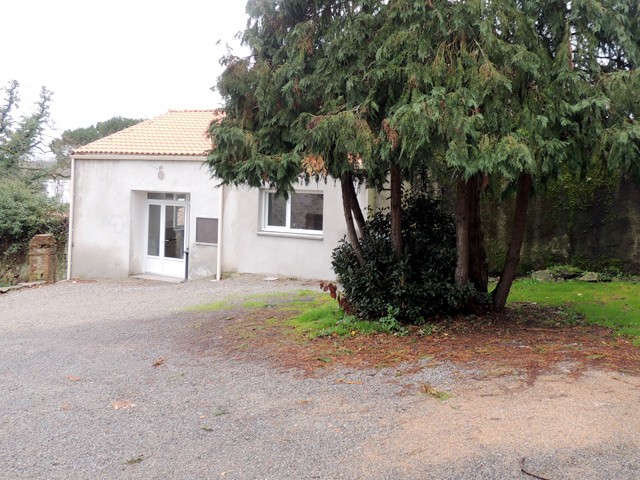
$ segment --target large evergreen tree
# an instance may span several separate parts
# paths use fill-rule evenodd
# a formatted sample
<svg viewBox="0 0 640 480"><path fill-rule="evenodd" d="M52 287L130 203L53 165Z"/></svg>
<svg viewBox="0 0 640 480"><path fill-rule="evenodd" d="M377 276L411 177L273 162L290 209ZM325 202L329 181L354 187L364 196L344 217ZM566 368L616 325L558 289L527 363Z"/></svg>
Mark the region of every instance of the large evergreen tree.
<svg viewBox="0 0 640 480"><path fill-rule="evenodd" d="M508 0L430 1L249 0L247 10L251 18L242 38L252 54L246 58L226 57L226 69L217 85L226 100L227 119L210 130L215 146L208 160L211 169L226 182L260 187L266 183L286 194L300 177L326 176L341 179L348 238L361 262L363 254L357 237L364 224L355 195L353 180L360 180L380 189L388 180L391 193L391 236L398 259L402 252L402 217L400 204L402 181L410 181L441 159L457 179L457 257L456 280L461 284L472 283L480 292L487 290L487 274L479 212L482 192L487 185L515 190L517 197L511 236L501 278L491 298L495 309L503 309L515 273L524 236L528 200L535 184L565 168L578 174L595 158L605 156L613 167L630 167L638 161L638 6L633 0L598 0L513 2Z"/></svg>

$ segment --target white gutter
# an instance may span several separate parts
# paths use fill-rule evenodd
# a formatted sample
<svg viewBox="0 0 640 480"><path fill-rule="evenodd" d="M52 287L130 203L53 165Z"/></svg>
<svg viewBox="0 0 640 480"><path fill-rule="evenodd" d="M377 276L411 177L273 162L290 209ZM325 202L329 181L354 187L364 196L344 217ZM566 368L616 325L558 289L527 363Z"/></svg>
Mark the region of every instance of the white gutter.
<svg viewBox="0 0 640 480"><path fill-rule="evenodd" d="M147 161L151 160L156 161L205 161L207 157L200 155L182 155L160 154L146 154L142 153L138 154L121 154L115 153L111 154L99 153L76 153L76 157L80 159L93 160L109 160L136 161L143 160Z"/></svg>
<svg viewBox="0 0 640 480"><path fill-rule="evenodd" d="M67 280L71 279L72 266L73 236L74 212L75 190L75 159L71 156L71 167L70 190L70 198L69 221L68 241L67 250L67 270L66 274Z"/></svg>
<svg viewBox="0 0 640 480"><path fill-rule="evenodd" d="M219 188L220 188L219 204L218 221L218 234L217 257L217 263L216 280L219 281L221 280L221 276L222 270L221 266L222 258L222 240L223 230L224 198L224 186L222 183Z"/></svg>

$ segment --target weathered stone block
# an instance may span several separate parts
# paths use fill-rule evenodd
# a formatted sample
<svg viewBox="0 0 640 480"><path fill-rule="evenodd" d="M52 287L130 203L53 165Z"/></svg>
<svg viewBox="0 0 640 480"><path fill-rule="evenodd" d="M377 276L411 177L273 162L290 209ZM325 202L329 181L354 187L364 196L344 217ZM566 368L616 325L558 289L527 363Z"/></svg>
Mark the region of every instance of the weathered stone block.
<svg viewBox="0 0 640 480"><path fill-rule="evenodd" d="M549 270L539 270L541 271L536 271L531 273L531 278L538 281L543 282L553 282L557 280L556 276Z"/></svg>
<svg viewBox="0 0 640 480"><path fill-rule="evenodd" d="M50 234L41 234L33 237L29 244L29 282L44 281L48 283L55 283L56 279L56 259L57 245L54 236Z"/></svg>
<svg viewBox="0 0 640 480"><path fill-rule="evenodd" d="M601 281L600 275L598 273L594 272L586 272L579 278L578 279L579 281L588 282L597 282Z"/></svg>

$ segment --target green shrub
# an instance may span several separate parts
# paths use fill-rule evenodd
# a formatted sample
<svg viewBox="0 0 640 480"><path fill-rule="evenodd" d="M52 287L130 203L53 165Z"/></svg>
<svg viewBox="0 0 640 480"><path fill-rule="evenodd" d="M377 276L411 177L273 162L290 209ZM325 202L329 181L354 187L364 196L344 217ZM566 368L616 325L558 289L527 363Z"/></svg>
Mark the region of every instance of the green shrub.
<svg viewBox="0 0 640 480"><path fill-rule="evenodd" d="M403 323L422 324L427 318L459 308L470 293L469 289L456 286L454 276L456 258L455 243L455 226L451 216L443 212L438 202L424 195L413 195L404 198L402 232L404 249L402 257L398 262L394 257L390 236L390 213L376 213L368 219L362 241L365 264L360 266L351 245L344 240L332 253L332 265L341 287L342 303L352 312L363 318L374 320L393 318Z"/></svg>
<svg viewBox="0 0 640 480"><path fill-rule="evenodd" d="M66 207L49 198L42 192L31 187L21 180L14 178L4 178L0 182L0 263L4 266L4 270L14 268L25 262L28 251L28 242L34 235L48 233L54 234L59 245L63 247L66 241L67 223L67 217Z"/></svg>

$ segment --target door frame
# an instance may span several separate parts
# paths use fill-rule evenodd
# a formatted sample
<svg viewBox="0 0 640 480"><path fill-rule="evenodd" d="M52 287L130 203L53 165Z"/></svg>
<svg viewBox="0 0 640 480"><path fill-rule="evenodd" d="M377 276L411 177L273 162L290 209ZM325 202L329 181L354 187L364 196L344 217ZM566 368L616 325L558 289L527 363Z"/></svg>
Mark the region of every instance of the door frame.
<svg viewBox="0 0 640 480"><path fill-rule="evenodd" d="M144 202L144 249L143 253L144 263L144 272L149 274L165 276L176 278L186 278L186 252L181 259L176 259L164 256L165 241L165 235L164 226L166 222L166 206L185 207L183 252L187 251L189 246L190 200L189 194L174 192L146 192L147 196ZM160 223L159 256L154 256L148 255L149 241L149 211L151 205L157 205L161 207ZM147 197L150 193L157 193L163 195L173 195L174 199L152 199ZM185 195L185 200L177 200L177 195Z"/></svg>

